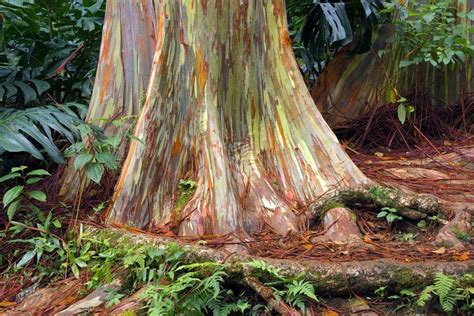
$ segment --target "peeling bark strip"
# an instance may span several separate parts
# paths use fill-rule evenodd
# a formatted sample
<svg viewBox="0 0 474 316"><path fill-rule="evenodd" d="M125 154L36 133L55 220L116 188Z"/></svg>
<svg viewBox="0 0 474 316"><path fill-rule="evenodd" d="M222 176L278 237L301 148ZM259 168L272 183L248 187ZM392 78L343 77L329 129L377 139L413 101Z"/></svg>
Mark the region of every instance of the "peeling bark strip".
<svg viewBox="0 0 474 316"><path fill-rule="evenodd" d="M106 120L117 119L126 116L139 115L144 102L151 72L153 58L156 48L158 26L157 21L156 2L160 0L142 0L138 1L120 0L107 1L98 67L92 95L86 121L105 128L108 135L112 135L117 132L116 127ZM60 194L66 196L76 191L79 185L79 180L72 162L70 160Z"/></svg>
<svg viewBox="0 0 474 316"><path fill-rule="evenodd" d="M186 244L171 238L153 236L111 228L98 228L89 226L85 229L99 241L107 239L113 247L138 247L142 245L153 245L159 248L167 247L168 243L177 243L184 253L183 262L187 264L191 263L211 261L222 263L226 272L237 280L244 280L245 276L249 267L245 264L255 259L262 260L275 267L281 269L280 273L287 277L296 277L302 274L306 280L314 283L317 294L326 296L337 295L344 295L356 293L361 294L373 294L373 291L382 286L386 286L387 293L398 293L403 289L421 290L425 286L432 283L434 275L439 272L456 277L460 277L468 273L474 273L474 260L458 262L438 262L434 261L424 262L407 263L389 259L383 259L359 262L323 262L312 260L297 260L260 258L241 254L236 255L202 246Z"/></svg>
<svg viewBox="0 0 474 316"><path fill-rule="evenodd" d="M137 124L136 134L147 146L133 140L114 194L109 211L108 221L144 228L161 227L172 223L177 224L181 235L193 235L237 233L252 233L265 224L282 234L296 229L294 212L331 190L365 184L369 181L348 157L316 108L302 79L295 61L288 34L283 0L249 0L245 1L196 0L192 1L163 1L158 9L159 17L158 42L145 106ZM178 181L190 174L198 182L195 195L182 211L175 209Z"/></svg>

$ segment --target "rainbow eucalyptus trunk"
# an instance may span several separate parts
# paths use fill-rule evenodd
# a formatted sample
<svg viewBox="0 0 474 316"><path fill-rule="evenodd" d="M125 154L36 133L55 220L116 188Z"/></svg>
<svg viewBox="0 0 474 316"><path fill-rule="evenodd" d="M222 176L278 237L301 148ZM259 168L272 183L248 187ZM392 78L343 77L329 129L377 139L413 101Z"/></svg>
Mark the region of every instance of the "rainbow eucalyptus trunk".
<svg viewBox="0 0 474 316"><path fill-rule="evenodd" d="M107 2L99 61L94 88L86 120L105 129L106 135L112 135L119 132L116 126L110 123L114 120L125 117L131 117L139 115L144 102L151 72L153 57L156 47L157 17L156 7L153 0L133 1L116 0ZM77 190L82 177L82 189L88 184L87 178L80 174L82 170L75 170L72 160L68 164L60 194L68 196ZM124 129L129 127L129 123L119 127ZM123 143L120 150L124 150Z"/></svg>
<svg viewBox="0 0 474 316"><path fill-rule="evenodd" d="M342 127L349 122L375 110L379 107L391 102L387 98L389 91L395 88L401 96L410 93L426 93L431 96L435 106L450 105L457 102L466 95L474 91L474 81L472 71L472 57L467 56L465 64L456 66L454 70L447 67L437 69L425 64L415 65L404 68L399 67L400 60L404 59L400 49L396 43L390 43L395 32L393 24L384 24L379 29L374 38L371 50L365 54L355 55L350 53L351 47L347 47L336 54L317 80L311 91L311 95L326 121L333 128ZM474 8L474 0L469 0L465 3L460 2L458 12L466 13ZM472 27L472 22L465 18L459 18L460 22ZM382 57L378 56L380 50L386 50Z"/></svg>
<svg viewBox="0 0 474 316"><path fill-rule="evenodd" d="M135 134L144 143L132 141L108 211L108 222L150 229L173 227L182 235L250 234L267 225L277 232L283 234L296 229L296 213L324 194L346 187L363 185L370 182L348 157L318 111L303 81L295 61L288 34L283 0L224 1L220 0L195 0L191 1L165 1L159 6L157 45L150 82L144 107L137 123ZM195 179L197 188L193 196L183 207L177 203L179 181L184 178Z"/></svg>

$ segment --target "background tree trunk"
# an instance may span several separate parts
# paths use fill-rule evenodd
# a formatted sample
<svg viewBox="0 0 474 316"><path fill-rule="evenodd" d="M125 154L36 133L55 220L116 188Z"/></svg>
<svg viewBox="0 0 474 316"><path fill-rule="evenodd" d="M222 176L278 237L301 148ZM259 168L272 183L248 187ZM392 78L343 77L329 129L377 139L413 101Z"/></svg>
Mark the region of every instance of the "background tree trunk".
<svg viewBox="0 0 474 316"><path fill-rule="evenodd" d="M370 113L376 108L388 103L387 98L388 90L395 88L403 97L408 93L428 93L432 98L433 106L453 105L468 94L474 91L474 80L472 70L472 56L466 56L466 63L458 64L453 70L446 67L438 69L425 64L415 65L404 68L399 68L399 62L404 59L397 43L389 43L395 32L393 24L383 24L375 34L371 50L365 54L355 55L349 53L350 47L343 49L335 55L317 80L311 91L312 97L325 119L332 128L342 127L349 122L365 114ZM468 12L474 8L474 0L469 0L459 4L458 12ZM472 27L473 23L466 18L459 18L462 22ZM378 56L380 50L386 50L382 56ZM472 41L473 35L471 34L468 39Z"/></svg>
<svg viewBox="0 0 474 316"><path fill-rule="evenodd" d="M108 221L143 228L154 229L166 226L174 227L183 235L225 234L235 232L239 234L252 233L266 224L281 235L296 228L296 213L322 195L344 187L361 185L370 182L348 157L316 108L297 68L287 30L284 0L243 1L196 0L192 1L165 1L159 8L157 47L146 103L137 124L135 135L145 143L132 142L109 208ZM192 199L182 209L176 205L178 183L183 177L197 180L197 189Z"/></svg>
<svg viewBox="0 0 474 316"><path fill-rule="evenodd" d="M151 72L153 56L156 49L157 15L155 1L151 0L136 1L120 0L107 1L98 67L92 95L86 120L105 129L108 136L120 132L110 121L127 116L138 116L145 99ZM66 197L77 191L79 187L80 171L76 171L71 160L68 164L60 194ZM126 124L120 128L128 128L130 124ZM83 186L87 184L87 179L83 179ZM121 150L125 150L123 143Z"/></svg>

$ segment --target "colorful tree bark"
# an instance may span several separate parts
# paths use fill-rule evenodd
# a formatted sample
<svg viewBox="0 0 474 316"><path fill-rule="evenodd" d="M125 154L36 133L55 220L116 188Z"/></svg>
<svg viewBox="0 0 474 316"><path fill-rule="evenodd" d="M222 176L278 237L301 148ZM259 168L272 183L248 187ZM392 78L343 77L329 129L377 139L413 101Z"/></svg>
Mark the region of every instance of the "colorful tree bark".
<svg viewBox="0 0 474 316"><path fill-rule="evenodd" d="M150 77L154 52L156 48L157 26L157 0L130 1L126 0L107 1L103 30L99 61L94 88L86 120L105 129L108 136L118 132L117 127L110 123L116 119L126 116L138 116L146 96L146 91ZM77 192L81 170L75 170L71 160L68 165L60 194L67 196L72 192ZM87 184L87 178L83 177L82 188ZM120 128L129 128L129 123Z"/></svg>
<svg viewBox="0 0 474 316"><path fill-rule="evenodd" d="M258 0L236 1L210 0L190 0L186 1L163 1L158 10L157 48L145 105L137 123L135 134L144 143L132 141L109 208L108 222L124 224L141 228L154 229L166 226L176 227L180 235L250 234L267 225L280 234L297 229L296 214L321 196L345 187L362 185L370 182L348 157L318 111L302 79L295 61L288 34L283 0ZM176 205L178 184L181 178L191 178L197 182L197 188L191 200L182 209Z"/></svg>

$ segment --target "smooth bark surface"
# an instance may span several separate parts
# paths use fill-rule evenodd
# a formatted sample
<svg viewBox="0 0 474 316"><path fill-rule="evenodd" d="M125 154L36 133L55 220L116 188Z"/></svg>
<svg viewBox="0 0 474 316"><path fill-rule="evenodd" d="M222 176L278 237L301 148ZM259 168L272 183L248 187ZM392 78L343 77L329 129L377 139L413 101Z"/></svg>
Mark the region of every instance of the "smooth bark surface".
<svg viewBox="0 0 474 316"><path fill-rule="evenodd" d="M137 124L135 135L145 143L132 142L109 209L108 222L151 229L174 226L181 235L193 235L239 233L252 233L265 225L282 234L296 229L296 213L323 194L345 187L362 185L369 182L348 157L316 108L301 77L294 58L287 30L284 0L244 1L195 0L191 1L166 1L159 7L157 46L146 103ZM197 189L192 199L182 208L176 206L178 182L183 178L194 179L197 183Z"/></svg>

